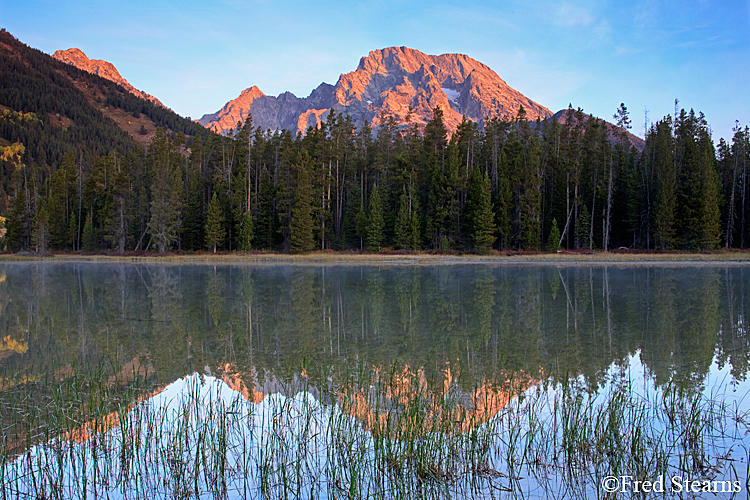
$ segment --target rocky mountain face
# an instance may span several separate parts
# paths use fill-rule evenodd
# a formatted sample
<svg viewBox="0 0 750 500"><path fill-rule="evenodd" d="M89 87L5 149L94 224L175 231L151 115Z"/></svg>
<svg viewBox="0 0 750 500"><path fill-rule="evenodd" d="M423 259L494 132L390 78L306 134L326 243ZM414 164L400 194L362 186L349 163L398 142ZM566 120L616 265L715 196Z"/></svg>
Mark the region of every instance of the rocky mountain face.
<svg viewBox="0 0 750 500"><path fill-rule="evenodd" d="M529 120L545 119L553 115L550 111L510 87L489 67L465 55L459 54L428 55L406 47L391 47L373 52L361 59L356 71L341 75L335 85L323 83L306 98L299 98L288 92L275 97L265 95L256 87L251 87L216 113L204 115L198 123L221 133L235 127L251 112L254 125L267 129L285 129L300 133L324 121L331 109L352 117L356 126L361 126L366 119L372 126L379 126L382 115L393 117L398 125L416 124L421 126L431 119L435 106L443 109L445 125L451 132L456 130L464 115L477 122L497 116L515 116L522 105Z"/></svg>
<svg viewBox="0 0 750 500"><path fill-rule="evenodd" d="M266 96L257 86L252 86L241 93L239 97L229 102L216 113L206 114L198 121L204 126L218 133L220 133L236 127L237 123L244 123L252 104L257 98Z"/></svg>
<svg viewBox="0 0 750 500"><path fill-rule="evenodd" d="M89 59L84 52L77 48L71 48L66 50L59 50L54 53L52 57L65 63L70 64L80 69L117 83L123 87L129 92L137 96L147 100L163 108L168 109L164 104L160 102L157 98L135 88L121 76L115 66L108 62L103 60Z"/></svg>

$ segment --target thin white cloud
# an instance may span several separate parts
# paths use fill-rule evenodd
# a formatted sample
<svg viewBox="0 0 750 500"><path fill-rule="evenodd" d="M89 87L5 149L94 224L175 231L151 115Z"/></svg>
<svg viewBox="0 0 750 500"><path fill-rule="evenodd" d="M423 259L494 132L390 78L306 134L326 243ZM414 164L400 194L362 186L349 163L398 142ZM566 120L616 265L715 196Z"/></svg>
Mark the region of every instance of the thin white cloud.
<svg viewBox="0 0 750 500"><path fill-rule="evenodd" d="M722 37L717 36L713 36L706 39L697 39L691 40L684 42L675 44L676 47L686 49L704 48L715 47L723 45L730 45L732 42L729 40Z"/></svg>
<svg viewBox="0 0 750 500"><path fill-rule="evenodd" d="M554 14L554 23L561 26L572 27L590 27L595 21L595 17L588 11L580 6L566 3L565 3L558 6Z"/></svg>
<svg viewBox="0 0 750 500"><path fill-rule="evenodd" d="M644 50L646 49L637 47L625 45L619 45L614 47L614 55L619 56L627 56L640 54L646 51Z"/></svg>

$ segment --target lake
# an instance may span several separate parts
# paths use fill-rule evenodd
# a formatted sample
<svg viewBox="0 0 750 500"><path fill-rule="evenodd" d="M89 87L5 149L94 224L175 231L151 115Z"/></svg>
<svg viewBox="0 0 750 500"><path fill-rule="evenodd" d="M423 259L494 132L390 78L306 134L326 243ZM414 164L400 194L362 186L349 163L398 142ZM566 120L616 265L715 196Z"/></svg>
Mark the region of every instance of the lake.
<svg viewBox="0 0 750 500"><path fill-rule="evenodd" d="M108 496L118 498L160 496L209 498L392 498L418 495L428 498L598 498L615 491L626 495L747 497L750 342L745 322L750 290L750 267L716 265L555 266L551 265L154 265L87 263L8 262L0 264L0 400L3 426L0 483L6 484L3 498Z"/></svg>

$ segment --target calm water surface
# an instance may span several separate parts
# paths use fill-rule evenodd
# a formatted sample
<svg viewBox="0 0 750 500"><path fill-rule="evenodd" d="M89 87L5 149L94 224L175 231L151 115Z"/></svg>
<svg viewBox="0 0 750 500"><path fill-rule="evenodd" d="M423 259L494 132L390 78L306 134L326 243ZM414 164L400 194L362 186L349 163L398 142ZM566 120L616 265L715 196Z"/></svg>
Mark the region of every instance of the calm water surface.
<svg viewBox="0 0 750 500"><path fill-rule="evenodd" d="M744 380L750 367L750 348L745 322L750 286L750 269L742 267L665 267L443 266L439 267L313 266L176 266L20 263L0 265L0 366L3 388L107 361L125 370L139 363L147 367L150 382L164 385L193 371L217 373L230 367L260 389L265 383L291 381L304 371L312 382L365 366L406 365L433 375L443 373L448 362L468 386L482 380L503 380L510 374L561 377L583 376L594 387L613 363L622 362L639 350L645 367L657 385L673 379L688 386L700 386L714 361L730 367L733 381Z"/></svg>
<svg viewBox="0 0 750 500"><path fill-rule="evenodd" d="M293 395L301 380L313 396L346 384L362 372L409 373L435 393L451 381L467 394L477 394L478 388L502 388L514 383L517 390L575 380L592 394L611 382L616 369L635 364L646 388L678 387L687 393L717 389L741 402L750 363L750 345L746 324L750 285L750 268L711 266L569 266L534 265L368 266L250 266L5 263L0 266L0 390L5 394L52 379L63 381L81 371L103 366L123 379L136 375L151 387L164 387L194 372L215 376L257 403L270 394ZM503 406L488 404L486 421Z"/></svg>

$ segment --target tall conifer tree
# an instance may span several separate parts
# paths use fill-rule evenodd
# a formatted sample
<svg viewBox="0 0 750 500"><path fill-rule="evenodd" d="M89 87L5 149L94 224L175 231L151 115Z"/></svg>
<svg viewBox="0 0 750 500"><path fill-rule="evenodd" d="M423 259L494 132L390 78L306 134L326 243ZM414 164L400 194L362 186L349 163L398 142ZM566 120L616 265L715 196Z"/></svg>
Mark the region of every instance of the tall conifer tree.
<svg viewBox="0 0 750 500"><path fill-rule="evenodd" d="M384 228L385 226L383 214L383 207L377 184L374 184L369 201L369 214L367 228L367 247L369 251L374 252L379 251L384 239Z"/></svg>
<svg viewBox="0 0 750 500"><path fill-rule="evenodd" d="M160 127L150 145L154 175L152 187L152 198L150 204L150 218L148 225L154 245L159 253L165 253L177 240L180 226L183 194L183 183L179 167L172 162L178 158L172 150L171 140L164 133Z"/></svg>
<svg viewBox="0 0 750 500"><path fill-rule="evenodd" d="M303 160L298 163L299 169L297 187L294 194L294 199L290 224L290 240L292 253L306 253L312 251L314 247L313 231L313 227L311 186L307 170L308 162Z"/></svg>
<svg viewBox="0 0 750 500"><path fill-rule="evenodd" d="M205 229L205 240L206 248L216 253L218 247L223 245L225 235L224 224L224 218L222 214L220 202L215 191L214 192L208 208Z"/></svg>
<svg viewBox="0 0 750 500"><path fill-rule="evenodd" d="M496 227L494 221L494 215L491 200L491 189L489 177L486 173L482 175L478 167L474 167L471 174L471 183L468 195L468 210L469 220L471 224L471 235L474 247L478 253L486 253L491 249L496 239Z"/></svg>

